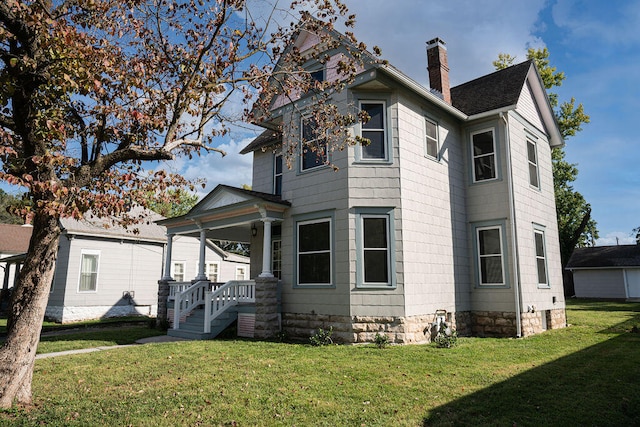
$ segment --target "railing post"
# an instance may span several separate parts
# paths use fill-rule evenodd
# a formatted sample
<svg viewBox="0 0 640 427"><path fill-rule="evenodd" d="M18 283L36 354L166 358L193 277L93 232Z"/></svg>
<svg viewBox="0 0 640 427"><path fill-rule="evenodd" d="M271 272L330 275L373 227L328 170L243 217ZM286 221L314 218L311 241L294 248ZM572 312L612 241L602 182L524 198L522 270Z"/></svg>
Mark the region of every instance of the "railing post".
<svg viewBox="0 0 640 427"><path fill-rule="evenodd" d="M182 296L182 292L177 292L174 298L174 312L173 327L174 331L179 329L180 316L181 306Z"/></svg>
<svg viewBox="0 0 640 427"><path fill-rule="evenodd" d="M208 291L205 291L205 306L204 329L204 333L210 333L211 331L211 299L212 292Z"/></svg>

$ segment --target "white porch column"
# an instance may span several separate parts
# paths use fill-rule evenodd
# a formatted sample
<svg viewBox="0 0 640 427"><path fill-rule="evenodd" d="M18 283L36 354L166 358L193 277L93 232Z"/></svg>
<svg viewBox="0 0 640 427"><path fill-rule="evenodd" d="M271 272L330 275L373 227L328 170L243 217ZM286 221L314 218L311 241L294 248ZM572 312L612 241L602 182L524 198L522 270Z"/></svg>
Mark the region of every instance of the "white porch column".
<svg viewBox="0 0 640 427"><path fill-rule="evenodd" d="M167 241L165 261L164 272L161 280L166 281L170 281L175 280L171 276L171 272L172 250L172 240L175 234L167 234Z"/></svg>
<svg viewBox="0 0 640 427"><path fill-rule="evenodd" d="M271 270L271 236L272 238L271 226L274 219L268 218L261 219L264 225L263 242L263 259L262 272L258 277L274 277Z"/></svg>
<svg viewBox="0 0 640 427"><path fill-rule="evenodd" d="M200 236L199 269L198 274L195 280L206 280L207 278L205 272L205 266L206 258L205 260L206 248L206 230L201 228L200 232Z"/></svg>

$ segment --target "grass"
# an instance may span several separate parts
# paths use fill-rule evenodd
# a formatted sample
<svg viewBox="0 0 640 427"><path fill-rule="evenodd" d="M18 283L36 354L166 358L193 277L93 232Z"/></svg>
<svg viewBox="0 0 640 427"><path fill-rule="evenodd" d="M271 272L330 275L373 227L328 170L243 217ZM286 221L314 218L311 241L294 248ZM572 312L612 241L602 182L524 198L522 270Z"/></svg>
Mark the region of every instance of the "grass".
<svg viewBox="0 0 640 427"><path fill-rule="evenodd" d="M110 346L132 344L142 338L165 334L162 331L149 327L150 318L138 316L134 317L125 317L86 321L68 324L62 324L50 322L43 322L43 334L37 349L37 354L56 352L95 347ZM0 334L6 334L6 318L0 320ZM0 335L0 345L5 340Z"/></svg>
<svg viewBox="0 0 640 427"><path fill-rule="evenodd" d="M493 339L461 338L453 349L438 349L431 345L395 346L379 349L374 346L341 346L313 347L309 345L234 340L153 344L36 361L33 383L34 406L0 412L0 425L132 425L136 426L217 425L409 426L454 425L529 426L552 425L640 425L640 334L633 331L640 326L640 304L573 301L568 306L568 320L573 326L524 339Z"/></svg>

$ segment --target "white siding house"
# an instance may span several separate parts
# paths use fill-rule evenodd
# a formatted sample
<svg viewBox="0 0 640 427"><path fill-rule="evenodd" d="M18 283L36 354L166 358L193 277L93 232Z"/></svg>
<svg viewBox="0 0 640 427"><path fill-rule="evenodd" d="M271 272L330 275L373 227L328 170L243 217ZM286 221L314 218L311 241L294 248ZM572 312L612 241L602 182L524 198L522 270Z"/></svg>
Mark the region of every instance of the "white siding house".
<svg viewBox="0 0 640 427"><path fill-rule="evenodd" d="M164 218L150 211L143 211L144 221L127 229L111 224L109 220L94 218L89 214L82 220L66 218L60 220L63 230L59 245L55 272L45 316L49 319L64 323L106 317L137 315L156 316L158 299L158 278L162 276L166 249L166 229L153 222ZM248 270L249 258L227 253L208 240L205 248L206 272L213 282L223 282L235 279L240 273ZM181 269L181 281L189 282L197 275L200 243L193 237L182 237L176 241L174 248L174 261L171 266L172 274L177 275L176 270ZM21 253L10 257L11 266L3 281L7 287L21 261L28 246L28 238Z"/></svg>
<svg viewBox="0 0 640 427"><path fill-rule="evenodd" d="M354 146L331 152L328 159L311 158L300 149L290 168L282 167L283 149L307 140L305 114L293 115L313 103L314 94L305 94L292 101L282 96L273 102L270 122L258 123L267 129L241 152L253 155L253 192L220 185L186 216L163 221L170 235L202 235L212 238L229 235L251 243L251 278L255 278L255 298L276 269L280 295L276 307L280 327L291 337L306 338L318 328L333 327L334 337L345 342L369 342L379 333L386 333L396 344L430 341L433 325L444 318L464 334L483 336L525 336L566 325L551 163L551 148L564 144L534 63L528 61L449 89L444 42L435 38L428 45L429 62L429 71L435 91L421 86L394 68L365 56L364 67L345 91L332 94L331 101L345 111L354 106L369 113L370 121L352 126L351 133L371 140L369 146ZM302 54L316 48L317 36L302 31L295 44ZM285 120L300 121L300 135L287 136L272 130ZM328 51L324 76L332 76L331 59L344 54L343 50Z"/></svg>

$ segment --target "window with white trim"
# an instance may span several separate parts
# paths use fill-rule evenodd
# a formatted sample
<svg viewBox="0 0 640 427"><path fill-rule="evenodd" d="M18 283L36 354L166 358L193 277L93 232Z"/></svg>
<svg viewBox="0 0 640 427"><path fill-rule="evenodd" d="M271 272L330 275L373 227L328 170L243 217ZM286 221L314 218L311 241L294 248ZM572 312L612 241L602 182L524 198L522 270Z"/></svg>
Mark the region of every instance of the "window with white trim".
<svg viewBox="0 0 640 427"><path fill-rule="evenodd" d="M301 155L301 163L300 170L305 171L325 166L328 162L328 154L327 156L328 147L326 138L322 135L318 135L318 128L316 120L312 117L306 117L301 119L301 134L302 140L300 149Z"/></svg>
<svg viewBox="0 0 640 427"><path fill-rule="evenodd" d="M536 259L536 264L538 283L539 286L549 286L548 280L546 261L546 253L545 236L544 231L536 229L534 232L535 247Z"/></svg>
<svg viewBox="0 0 640 427"><path fill-rule="evenodd" d="M438 157L439 146L438 137L438 125L435 121L425 118L426 142L426 152L427 156L437 159Z"/></svg>
<svg viewBox="0 0 640 427"><path fill-rule="evenodd" d="M273 194L278 195L282 195L282 189L283 167L283 156L280 154L276 154L274 157L274 180L273 187L274 189Z"/></svg>
<svg viewBox="0 0 640 427"><path fill-rule="evenodd" d="M174 261L172 264L172 272L171 277L177 282L185 282L186 262L184 261Z"/></svg>
<svg viewBox="0 0 640 427"><path fill-rule="evenodd" d="M216 283L219 282L219 264L214 262L210 262L212 263L206 263L206 271L205 273L209 281Z"/></svg>
<svg viewBox="0 0 640 427"><path fill-rule="evenodd" d="M296 249L297 263L297 285L332 285L332 255L331 218L322 218L313 220L297 222L297 245Z"/></svg>
<svg viewBox="0 0 640 427"><path fill-rule="evenodd" d="M476 182L496 179L496 153L494 133L492 129L471 133L472 144L473 166L473 181Z"/></svg>
<svg viewBox="0 0 640 427"><path fill-rule="evenodd" d="M527 138L527 153L529 173L530 185L536 188L540 189L539 179L538 164L537 147L536 143Z"/></svg>
<svg viewBox="0 0 640 427"><path fill-rule="evenodd" d="M235 280L245 280L246 276L246 267L242 266L237 266L236 269Z"/></svg>
<svg viewBox="0 0 640 427"><path fill-rule="evenodd" d="M388 215L360 214L361 239L360 246L360 267L362 270L362 285L387 285L391 284L390 275L390 265L391 257L389 233L389 219Z"/></svg>
<svg viewBox="0 0 640 427"><path fill-rule="evenodd" d="M100 251L82 250L81 253L81 260L79 281L78 290L80 292L94 292L97 290L99 263Z"/></svg>
<svg viewBox="0 0 640 427"><path fill-rule="evenodd" d="M500 226L490 226L488 227L480 227L476 228L476 238L479 273L479 285L505 285L504 264L503 248L502 241L502 230Z"/></svg>
<svg viewBox="0 0 640 427"><path fill-rule="evenodd" d="M368 145L361 145L361 160L387 160L389 157L387 145L385 110L385 103L380 101L361 101L360 106L361 110L367 112L370 118L367 122L362 124L361 136L370 141Z"/></svg>

